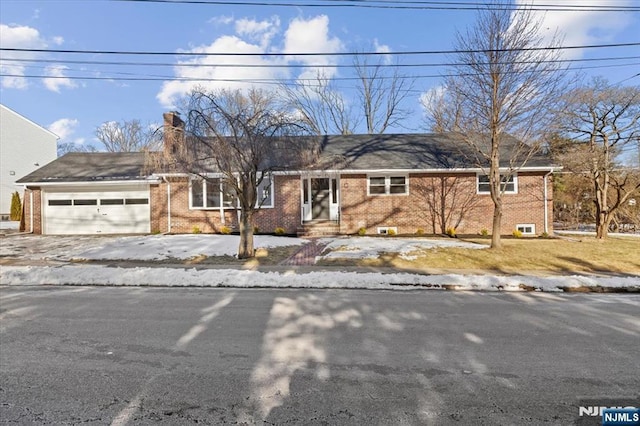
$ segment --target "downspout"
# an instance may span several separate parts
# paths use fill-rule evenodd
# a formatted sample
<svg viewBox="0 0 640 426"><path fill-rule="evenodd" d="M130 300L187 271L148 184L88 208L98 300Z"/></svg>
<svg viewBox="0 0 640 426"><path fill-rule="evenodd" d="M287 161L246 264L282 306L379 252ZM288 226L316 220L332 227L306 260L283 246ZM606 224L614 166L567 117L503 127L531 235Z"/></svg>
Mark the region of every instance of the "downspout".
<svg viewBox="0 0 640 426"><path fill-rule="evenodd" d="M34 229L34 212L33 207L34 209L33 200L33 191L31 191L29 192L30 198L30 233L32 233L33 235Z"/></svg>
<svg viewBox="0 0 640 426"><path fill-rule="evenodd" d="M548 187L548 176L552 174L554 170L550 170L547 174L544 175L544 230L545 234L548 234L549 229L548 228L548 190L547 185Z"/></svg>
<svg viewBox="0 0 640 426"><path fill-rule="evenodd" d="M223 199L224 201L224 195L223 191L219 188L220 203L219 210L221 225L224 226L226 225L224 210L224 204ZM224 189L224 186L220 187Z"/></svg>
<svg viewBox="0 0 640 426"><path fill-rule="evenodd" d="M164 177L163 175L163 180L167 185L167 233L171 233L172 224L171 223L171 186L170 182L165 175Z"/></svg>

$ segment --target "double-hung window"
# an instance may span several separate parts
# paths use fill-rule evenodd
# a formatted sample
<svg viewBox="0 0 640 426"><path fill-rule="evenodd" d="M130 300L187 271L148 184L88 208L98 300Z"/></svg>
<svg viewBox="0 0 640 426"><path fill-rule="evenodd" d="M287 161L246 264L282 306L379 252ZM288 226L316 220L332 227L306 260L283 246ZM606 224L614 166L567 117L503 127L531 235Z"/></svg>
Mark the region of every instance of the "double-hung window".
<svg viewBox="0 0 640 426"><path fill-rule="evenodd" d="M404 175L390 175L386 176L368 176L368 195L404 195L408 194L408 177Z"/></svg>
<svg viewBox="0 0 640 426"><path fill-rule="evenodd" d="M190 208L195 209L217 209L222 208L226 209L235 208L237 204L235 190L221 179L217 178L209 178L207 179L192 179L190 185ZM257 187L257 198L256 207L266 208L273 207L273 187L270 175L266 175Z"/></svg>
<svg viewBox="0 0 640 426"><path fill-rule="evenodd" d="M274 206L273 195L273 189L272 180L270 175L265 174L262 181L258 184L257 191L257 207L264 208L271 208Z"/></svg>
<svg viewBox="0 0 640 426"><path fill-rule="evenodd" d="M501 175L501 192L509 194L513 194L517 192L517 179L515 175L508 175L510 176ZM490 181L488 175L477 175L477 194L490 194Z"/></svg>
<svg viewBox="0 0 640 426"><path fill-rule="evenodd" d="M211 179L195 179L191 180L190 202L190 207L194 209L208 209L227 208L234 208L235 204L235 191L228 185L223 183L221 179L215 178Z"/></svg>

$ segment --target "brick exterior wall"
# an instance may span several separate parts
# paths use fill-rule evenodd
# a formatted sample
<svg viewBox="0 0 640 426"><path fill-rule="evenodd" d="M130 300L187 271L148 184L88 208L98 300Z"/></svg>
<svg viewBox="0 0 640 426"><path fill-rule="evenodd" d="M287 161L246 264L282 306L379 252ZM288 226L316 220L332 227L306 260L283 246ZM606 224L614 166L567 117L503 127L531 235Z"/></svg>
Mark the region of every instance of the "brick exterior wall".
<svg viewBox="0 0 640 426"><path fill-rule="evenodd" d="M24 212L25 232L31 232L31 218L33 215L33 234L42 234L42 193L40 187L34 187L25 189L24 196ZM33 196L33 213L31 210L31 193Z"/></svg>
<svg viewBox="0 0 640 426"><path fill-rule="evenodd" d="M458 234L478 234L483 228L491 232L493 213L493 204L489 194L476 194L476 173L450 175L438 174L409 174L409 195L367 195L367 175L342 175L341 180L341 215L340 232L344 234L356 233L360 227L367 228L367 233L376 234L378 227L396 227L399 234L412 234L421 229L428 234L432 233L437 234L442 232L441 217L445 217L445 227L458 225L457 230ZM503 214L501 234L511 234L518 224L534 224L536 234L544 233L544 173L519 173L517 194L503 194ZM552 214L552 204L551 181L548 181L548 227L551 234ZM442 210L441 194L446 194ZM464 211L461 218L460 211Z"/></svg>
<svg viewBox="0 0 640 426"><path fill-rule="evenodd" d="M192 233L196 226L202 233L218 233L224 225L234 230L238 229L237 213L233 210L224 210L224 224L219 209L189 209L189 180L185 178L171 178L169 182L151 186L151 232ZM295 234L300 223L301 212L300 195L300 176L274 176L274 208L264 207L257 212L254 219L255 224L261 232L273 232L278 227L284 228L286 233ZM171 194L171 230L168 229L168 198L167 193L169 185Z"/></svg>
<svg viewBox="0 0 640 426"><path fill-rule="evenodd" d="M340 179L340 234L355 234L360 227L365 227L370 234L376 234L378 227L397 227L399 234L414 234L419 228L428 234L441 234L441 194L446 193L444 209L448 227L460 221L456 232L460 234L478 234L483 228L491 232L493 204L488 194L476 194L476 173L451 175L439 174L409 174L409 195L367 195L367 178L366 174L354 175L342 175ZM169 183L165 182L150 186L151 232L192 233L195 226L203 233L217 233L224 225L237 231L237 217L233 210L224 210L225 221L223 225L219 210L201 210L189 208L189 182L187 178L169 178ZM518 194L505 194L501 234L511 234L517 224L534 224L537 236L544 232L544 173L518 173ZM263 208L255 215L255 225L263 232L272 232L278 227L284 228L286 233L296 234L301 222L300 176L279 176L274 176L274 208ZM33 214L33 233L42 234L42 193L39 187L25 189L25 231L30 232L31 215ZM552 180L550 176L547 187L548 195L548 233L552 233L553 213ZM168 225L168 191L170 187L171 230ZM31 209L30 196L33 192L33 213ZM465 210L463 217L459 218L461 210Z"/></svg>

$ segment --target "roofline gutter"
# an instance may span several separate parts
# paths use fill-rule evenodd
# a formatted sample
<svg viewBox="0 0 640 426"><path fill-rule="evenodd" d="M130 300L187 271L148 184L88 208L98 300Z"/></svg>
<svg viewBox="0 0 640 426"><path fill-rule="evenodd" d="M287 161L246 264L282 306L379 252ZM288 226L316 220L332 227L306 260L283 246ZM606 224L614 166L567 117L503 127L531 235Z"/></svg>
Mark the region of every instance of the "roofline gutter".
<svg viewBox="0 0 640 426"><path fill-rule="evenodd" d="M405 173L409 174L426 173L487 173L488 169L484 168L475 167L473 168L443 168L421 169L366 169L356 170L352 169L338 170L312 170L300 172L301 173L323 172L328 173L351 174L378 173ZM517 168L501 167L499 171L503 172L553 172L561 170L563 167L551 166L544 167L523 167ZM278 174L277 172L273 174Z"/></svg>
<svg viewBox="0 0 640 426"><path fill-rule="evenodd" d="M120 185L143 184L157 184L161 183L161 179L157 179L131 180L126 180L94 181L75 181L53 182L17 182L18 185L29 186L71 186L88 185L92 186L105 185Z"/></svg>
<svg viewBox="0 0 640 426"><path fill-rule="evenodd" d="M418 173L486 173L486 169L475 167L477 168L442 168L420 169L315 169L301 170L279 171L271 171L270 174L285 176L317 173L334 174L369 174L378 173L382 174L395 173L415 174ZM543 167L526 167L512 168L504 167L500 168L501 172L515 171L516 172L546 172L550 173L557 172L563 169L561 166L545 166ZM167 177L184 177L195 176L191 173L159 173L152 175L164 178ZM223 172L206 173L203 175L214 177L224 176Z"/></svg>

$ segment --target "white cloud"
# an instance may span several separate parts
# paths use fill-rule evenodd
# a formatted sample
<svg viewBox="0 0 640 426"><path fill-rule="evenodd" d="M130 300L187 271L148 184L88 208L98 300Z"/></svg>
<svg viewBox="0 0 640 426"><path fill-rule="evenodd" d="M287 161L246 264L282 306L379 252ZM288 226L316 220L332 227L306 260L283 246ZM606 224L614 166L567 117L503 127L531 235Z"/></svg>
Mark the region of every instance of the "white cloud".
<svg viewBox="0 0 640 426"><path fill-rule="evenodd" d="M197 86L207 89L228 88L234 89L238 88L243 89L252 86L260 86L260 80L277 78L281 76L283 71L277 68L223 66L236 64L249 65L267 65L277 63L277 58L262 58L258 56L228 56L210 55L179 62L184 65L195 65L189 66L175 67L175 74L177 78L187 78L191 81L183 81L175 80L165 82L157 98L164 107L172 108L179 99ZM235 36L223 36L214 41L211 45L198 47L189 51L195 53L220 53L224 52L245 53L265 53L265 47L254 44L248 43Z"/></svg>
<svg viewBox="0 0 640 426"><path fill-rule="evenodd" d="M447 90L444 86L435 86L422 93L419 98L420 105L425 113L429 110L429 108L434 106L438 103L436 100L442 98Z"/></svg>
<svg viewBox="0 0 640 426"><path fill-rule="evenodd" d="M236 33L240 36L246 36L251 40L257 42L262 46L268 46L271 42L272 38L280 31L280 21L279 17L275 16L270 19L272 20L257 21L244 18L236 21L235 25Z"/></svg>
<svg viewBox="0 0 640 426"><path fill-rule="evenodd" d="M223 16L217 16L212 18L207 22L214 25L228 25L234 22L234 20L233 16L227 16L221 15Z"/></svg>
<svg viewBox="0 0 640 426"><path fill-rule="evenodd" d="M375 51L378 53L391 53L391 49L388 45L382 44L380 44L378 40L374 38L374 43ZM392 60L392 55L383 55L382 58L385 64L390 64Z"/></svg>
<svg viewBox="0 0 640 426"><path fill-rule="evenodd" d="M37 29L27 26L0 24L0 47L7 48L36 49L42 49L47 47L49 42L43 37ZM0 60L0 73L12 75L11 76L2 78L1 85L3 88L25 89L29 86L28 81L25 77L28 63L9 60L12 59L20 60L31 59L37 59L43 55L33 52L6 52ZM65 40L61 37L54 37L51 42L59 46Z"/></svg>
<svg viewBox="0 0 640 426"><path fill-rule="evenodd" d="M534 12L537 18L542 20L542 31L546 40L550 40L556 32L563 38L563 46L576 46L611 42L616 34L624 30L632 21L630 14L622 12L611 12L574 10L569 12L565 11L538 11ZM515 0L518 5L540 5L550 3L546 0ZM565 52L565 58L581 58L585 50L577 49ZM583 0L564 0L561 5L572 6L583 6L587 3ZM622 6L633 5L633 0L618 0L617 5Z"/></svg>
<svg viewBox="0 0 640 426"><path fill-rule="evenodd" d="M374 39L374 43L375 51L378 53L391 53L391 49L388 45L382 44L381 45L377 39Z"/></svg>
<svg viewBox="0 0 640 426"><path fill-rule="evenodd" d="M43 81L46 88L52 91L59 93L62 87L70 88L74 88L78 86L71 80L67 77L65 77L64 72L68 67L60 65L53 65L45 68L45 74L53 78L44 78Z"/></svg>
<svg viewBox="0 0 640 426"><path fill-rule="evenodd" d="M336 59L329 56L295 56L286 54L301 52L339 52L342 48L342 42L337 38L329 36L329 18L322 15L307 20L300 18L292 20L284 34L281 47L275 39L280 32L280 20L277 16L265 21L257 21L249 19L238 19L234 27L237 34L221 36L208 45L199 46L182 52L187 53L223 53L228 52L258 54L254 56L232 56L214 55L190 58L178 63L185 66L177 66L174 70L177 80L165 82L156 97L165 108L174 108L178 100L196 86L200 86L206 89L227 88L238 88L243 89L253 86L273 88L273 84L264 83L264 80L276 80L288 77L290 71L285 68L261 67L259 65L286 65L294 62L309 65L298 78L314 78L316 73L314 65L330 65L335 63ZM283 52L283 56L259 56L259 54ZM242 65L252 65L253 67L223 66L235 64ZM192 81L180 81L181 77ZM335 71L331 70L328 74L332 75Z"/></svg>
<svg viewBox="0 0 640 426"><path fill-rule="evenodd" d="M284 53L290 54L294 53L307 52L337 53L343 49L343 44L339 38L329 36L329 18L325 15L321 15L307 20L300 18L296 18L290 24L285 34L285 40ZM312 79L317 76L319 69L312 66L317 65L331 65L337 62L336 58L332 56L287 56L291 60L302 63L309 66L299 75L298 79ZM336 72L335 68L322 68L321 71L326 77L332 77Z"/></svg>
<svg viewBox="0 0 640 426"><path fill-rule="evenodd" d="M79 122L77 119L63 118L54 122L48 126L48 130L60 137L60 141L65 141L69 139L74 134ZM78 143L78 141L75 142Z"/></svg>
<svg viewBox="0 0 640 426"><path fill-rule="evenodd" d="M37 30L33 28L25 26L11 26L0 23L0 46L4 48L42 48L46 47L46 43ZM23 52L6 52L0 62L0 73L11 75L2 79L1 85L6 88L21 89L26 89L28 86L28 81L24 77L26 68L23 62L7 60L7 57L14 59L33 59L37 56L33 53Z"/></svg>

